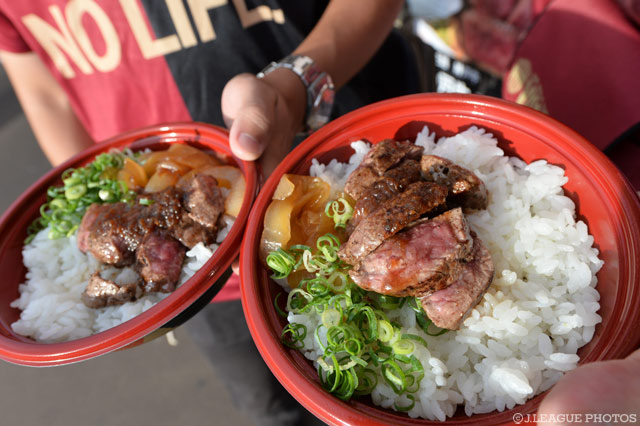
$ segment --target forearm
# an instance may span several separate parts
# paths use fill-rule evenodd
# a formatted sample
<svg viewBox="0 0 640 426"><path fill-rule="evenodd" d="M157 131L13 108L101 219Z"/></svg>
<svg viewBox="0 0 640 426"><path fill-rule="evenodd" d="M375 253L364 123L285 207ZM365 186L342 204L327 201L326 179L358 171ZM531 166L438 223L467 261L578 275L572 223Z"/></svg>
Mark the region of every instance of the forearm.
<svg viewBox="0 0 640 426"><path fill-rule="evenodd" d="M365 65L380 47L390 31L403 3L401 0L333 0L329 4L322 17L309 35L293 53L309 56L314 59L318 66L332 77L336 88L343 86Z"/></svg>
<svg viewBox="0 0 640 426"><path fill-rule="evenodd" d="M23 107L26 116L37 140L46 157L53 166L57 166L76 154L93 145L93 141L77 118L67 101L55 99L43 99L37 106Z"/></svg>
<svg viewBox="0 0 640 426"><path fill-rule="evenodd" d="M65 93L37 56L32 53L17 54L2 52L0 57L33 132L41 148L54 167L94 143L75 114Z"/></svg>
<svg viewBox="0 0 640 426"><path fill-rule="evenodd" d="M311 57L321 69L330 75L337 90L347 83L374 55L390 32L403 2L402 0L333 0L329 4L322 17L308 36L292 53ZM306 91L299 78L289 70L279 69L263 78L266 82L276 88L286 101L293 116L293 122L296 131L302 130L304 113L306 104Z"/></svg>

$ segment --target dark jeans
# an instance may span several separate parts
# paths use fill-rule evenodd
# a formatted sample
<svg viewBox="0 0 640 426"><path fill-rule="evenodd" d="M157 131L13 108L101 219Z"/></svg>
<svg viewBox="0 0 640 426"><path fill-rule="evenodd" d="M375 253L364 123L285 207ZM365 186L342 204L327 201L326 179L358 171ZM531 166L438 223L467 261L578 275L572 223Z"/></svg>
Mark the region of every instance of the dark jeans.
<svg viewBox="0 0 640 426"><path fill-rule="evenodd" d="M190 336L209 360L216 374L226 385L236 407L261 426L283 426L309 424L310 415L306 411L279 383L264 363L252 339L244 317L240 301L225 302L209 304L201 311L184 325Z"/></svg>

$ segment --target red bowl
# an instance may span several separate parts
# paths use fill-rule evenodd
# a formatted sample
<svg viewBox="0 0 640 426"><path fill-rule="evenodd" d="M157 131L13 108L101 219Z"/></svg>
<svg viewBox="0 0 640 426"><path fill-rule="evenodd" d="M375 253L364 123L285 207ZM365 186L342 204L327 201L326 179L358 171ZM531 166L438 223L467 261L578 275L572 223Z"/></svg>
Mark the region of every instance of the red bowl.
<svg viewBox="0 0 640 426"><path fill-rule="evenodd" d="M231 263L238 256L243 231L258 185L258 175L254 163L241 161L233 157L228 142L228 133L225 129L202 123L173 123L144 128L123 134L96 145L72 158L49 172L35 183L18 199L13 203L0 219L0 268L4 282L0 290L0 358L13 363L34 366L48 366L65 364L85 360L114 350L138 345L165 333L183 322L204 306L217 294L231 274ZM246 189L241 210L230 232L209 261L191 278L166 298L148 310L123 324L88 337L62 343L47 344L37 343L13 332L10 325L19 318L20 310L10 307L10 303L18 297L18 285L25 281L26 270L22 261L22 249L27 227L39 214L39 208L45 202L47 187L61 184L60 176L63 171L71 167L80 167L90 162L99 154L113 148L138 150L148 148L155 150L166 149L173 143L186 143L200 148L213 150L241 169L246 181Z"/></svg>
<svg viewBox="0 0 640 426"><path fill-rule="evenodd" d="M307 174L313 157L326 164L332 157L345 162L351 153L350 143L364 138L373 141L389 138L413 140L425 124L440 137L458 133L473 125L486 129L498 139L500 147L509 155L515 155L528 162L541 159L562 167L569 178L564 191L576 204L578 218L586 222L605 263L598 275L602 322L597 327L592 341L580 350L581 363L624 357L640 345L640 330L637 326L640 319L640 201L625 177L601 152L571 129L537 111L498 99L474 95L422 94L393 99L368 106L341 117L310 136L285 159L268 179L257 197L248 220L240 258L242 300L248 324L254 340L267 364L286 389L305 407L325 422L336 425L410 425L438 423L410 418L403 414L373 406L369 399L362 398L344 402L323 391L313 365L296 351L284 347L280 342L280 333L285 323L274 309L274 297L283 290L268 278L268 274L257 259L265 212L280 178L285 173ZM452 424L496 424L511 423L515 413L535 413L544 393L511 410L471 416L457 414L446 422Z"/></svg>

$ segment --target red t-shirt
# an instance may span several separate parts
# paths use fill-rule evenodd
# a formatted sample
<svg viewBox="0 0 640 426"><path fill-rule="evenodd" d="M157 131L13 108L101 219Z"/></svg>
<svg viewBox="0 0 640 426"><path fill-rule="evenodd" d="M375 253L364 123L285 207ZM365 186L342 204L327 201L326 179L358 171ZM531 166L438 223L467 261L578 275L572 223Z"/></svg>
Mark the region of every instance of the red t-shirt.
<svg viewBox="0 0 640 426"><path fill-rule="evenodd" d="M9 0L0 0L0 49L16 52L32 51L38 54L67 93L76 113L94 140L100 141L127 130L163 122L188 120L203 121L222 125L219 98L225 83L239 72L256 72L270 61L278 59L293 50L303 38L298 21L312 18L287 15L282 8L266 6L250 7L245 0L220 1L218 6L207 6L207 2L159 2L151 0L91 1L42 0L23 2Z"/></svg>

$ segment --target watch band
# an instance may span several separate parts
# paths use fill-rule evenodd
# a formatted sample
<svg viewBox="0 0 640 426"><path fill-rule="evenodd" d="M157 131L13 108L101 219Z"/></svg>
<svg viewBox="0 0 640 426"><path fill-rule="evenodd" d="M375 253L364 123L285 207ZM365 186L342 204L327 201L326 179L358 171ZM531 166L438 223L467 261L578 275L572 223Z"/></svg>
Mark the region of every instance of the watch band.
<svg viewBox="0 0 640 426"><path fill-rule="evenodd" d="M256 75L258 78L262 78L271 72L279 68L285 68L290 70L296 74L301 80L307 91L307 103L305 115L305 123L306 127L305 131L313 131L325 124L329 121L334 99L334 86L331 77L325 72L320 70L311 57L300 55L290 55L277 62L272 62Z"/></svg>

